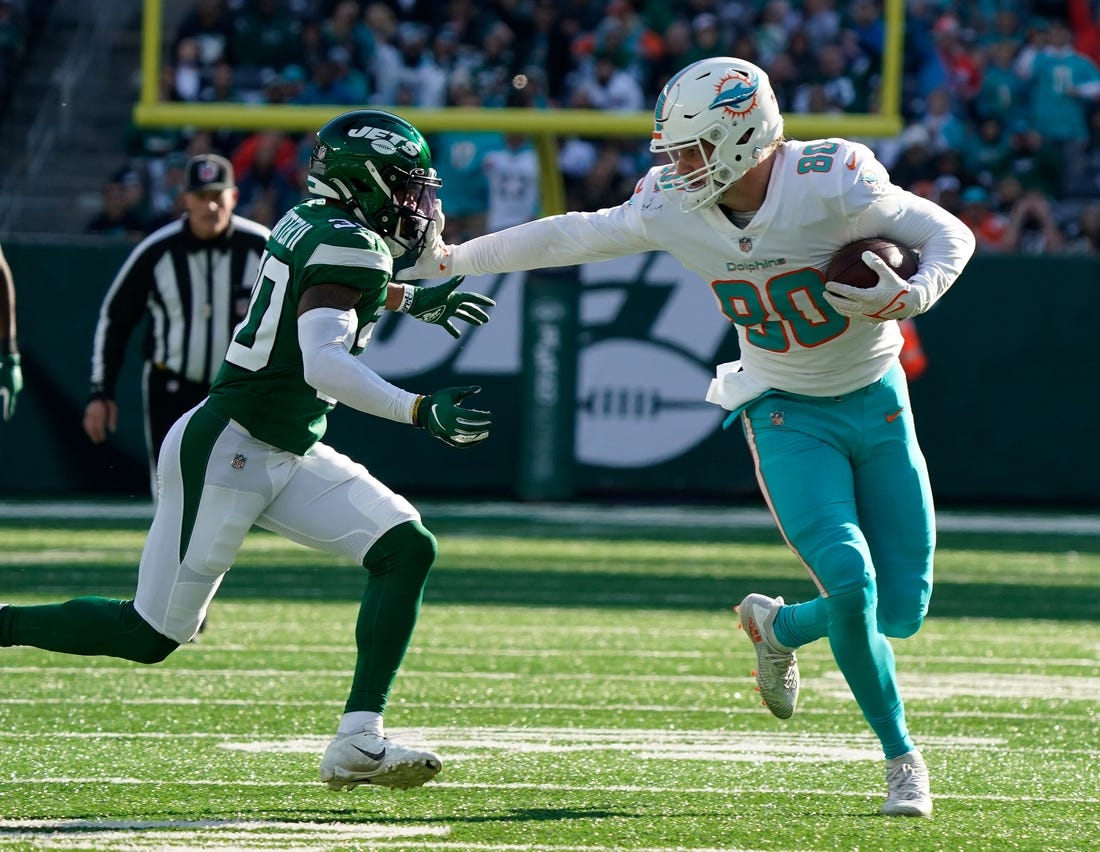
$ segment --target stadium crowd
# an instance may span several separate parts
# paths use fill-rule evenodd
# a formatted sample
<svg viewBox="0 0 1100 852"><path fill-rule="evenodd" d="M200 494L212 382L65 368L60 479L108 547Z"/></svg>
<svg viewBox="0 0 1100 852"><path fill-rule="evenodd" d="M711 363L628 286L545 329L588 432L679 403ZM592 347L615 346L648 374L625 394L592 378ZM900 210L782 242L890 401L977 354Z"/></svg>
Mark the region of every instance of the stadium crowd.
<svg viewBox="0 0 1100 852"><path fill-rule="evenodd" d="M445 106L649 110L669 74L697 59L717 55L740 56L766 68L785 113L863 113L877 110L885 36L882 0L449 0L195 0L168 43L160 85L162 99L179 102L279 103L432 108ZM900 185L934 200L966 221L978 236L980 252L1100 253L1100 3L1084 0L907 0L902 101L905 129L896 139L866 139ZM238 211L269 226L302 194L311 137L282 132L133 131L124 164L104 187L103 209L87 230L139 237L179 215L184 163L194 153L221 153L234 161L241 195ZM493 133L447 132L431 137L451 239L461 240L538 216L538 164L530 138ZM651 162L647 139L561 139L559 153L570 209L592 209L621 202Z"/></svg>

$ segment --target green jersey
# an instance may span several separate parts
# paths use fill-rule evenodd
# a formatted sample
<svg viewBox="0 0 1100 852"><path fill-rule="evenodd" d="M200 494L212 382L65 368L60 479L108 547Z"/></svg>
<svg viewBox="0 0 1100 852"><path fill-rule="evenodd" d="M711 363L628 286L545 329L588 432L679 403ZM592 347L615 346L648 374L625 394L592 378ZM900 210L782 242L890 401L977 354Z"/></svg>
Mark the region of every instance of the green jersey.
<svg viewBox="0 0 1100 852"><path fill-rule="evenodd" d="M255 438L296 454L305 454L323 435L336 400L323 396L304 380L302 355L297 334L297 308L306 289L317 284L336 284L355 288L364 294L356 306L357 328L349 349L354 356L365 348L374 325L384 309L387 287L393 268L392 255L381 237L320 198L296 204L274 227L262 257L247 314L234 331L225 359L211 387L208 404L218 413L239 422Z"/></svg>

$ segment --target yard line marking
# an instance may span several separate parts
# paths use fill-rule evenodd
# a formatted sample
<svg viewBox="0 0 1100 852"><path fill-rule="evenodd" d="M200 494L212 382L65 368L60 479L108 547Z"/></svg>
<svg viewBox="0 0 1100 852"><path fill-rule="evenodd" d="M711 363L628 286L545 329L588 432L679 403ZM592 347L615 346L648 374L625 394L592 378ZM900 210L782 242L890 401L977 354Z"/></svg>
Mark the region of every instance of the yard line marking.
<svg viewBox="0 0 1100 852"><path fill-rule="evenodd" d="M56 829L68 832L73 831L88 830L96 832L116 830L144 830L173 829L177 830L234 829L242 833L274 828L291 833L306 833L324 835L338 835L352 839L359 837L391 837L431 835L442 836L450 833L450 827L424 825L398 826L374 823L287 822L268 820L213 819L207 820L137 820L27 819L0 819L0 830Z"/></svg>
<svg viewBox="0 0 1100 852"><path fill-rule="evenodd" d="M965 696L988 698L1021 698L1054 697L1086 701L1100 701L1100 677L1060 675L992 673L971 671L948 673L899 673L898 680L904 694L909 700ZM346 672L317 670L243 669L141 668L108 665L91 667L69 666L1 666L0 674L75 674L95 678L140 673L141 678L174 678L182 676L195 679L232 677L236 679L253 678L275 681L290 679L299 682L307 678L319 680L346 679ZM529 684L543 682L652 683L652 673L624 674L607 674L596 672L557 672L543 673L471 671L453 672L409 669L402 671L402 680L475 680ZM849 689L840 672L824 671L805 684L809 692L818 691L831 698L849 700ZM709 675L675 674L676 683L727 686L733 693L745 687L749 679L741 675Z"/></svg>
<svg viewBox="0 0 1100 852"><path fill-rule="evenodd" d="M758 706L735 707L726 705L694 706L600 703L596 699L585 703L535 702L508 701L509 710L607 712L619 714L626 712L665 713L682 715L712 714L756 716L762 712ZM315 708L315 700L284 700L187 698L183 697L147 698L127 696L124 700L128 706L199 706ZM1033 720L1036 716L1026 712L994 711L981 708L970 710L906 709L908 718ZM224 736L193 733L185 734L169 734L110 732L50 732L51 737L69 736L94 738L98 736L168 737L175 736ZM0 698L0 705L71 706L70 698L55 697L38 699L22 698ZM1043 713L1043 720L1072 723L1094 719L1089 709L1078 713ZM438 710L438 701L395 700L392 705L407 709ZM799 716L835 717L837 710L832 707L799 707ZM462 701L463 710L500 710L501 702ZM118 706L120 699L81 697L81 706ZM22 738L27 735L0 730L0 739L11 737ZM736 691L728 697L733 700L741 700L745 694ZM223 734L239 737L245 734Z"/></svg>
<svg viewBox="0 0 1100 852"><path fill-rule="evenodd" d="M522 782L444 782L434 781L418 790L427 792L435 788L476 791L485 790L530 790L544 792L598 792L665 795L670 794L689 794L735 796L765 793L786 796L827 796L870 799L881 798L881 790L856 791L826 790L819 787L807 788L764 786L756 784L743 786L703 787L636 785L576 785ZM0 787L53 784L77 784L123 786L174 786L230 788L287 788L320 789L320 781L264 781L253 779L234 781L203 779L162 779L115 777L44 777L0 780ZM1065 803L1065 796L1046 796L1023 793L1001 794L955 794L937 791L934 798L979 802L1006 802ZM1100 797L1075 795L1074 803L1100 804ZM362 795L386 795L380 790L363 790Z"/></svg>
<svg viewBox="0 0 1100 852"><path fill-rule="evenodd" d="M425 518L493 520L522 520L574 526L595 527L610 526L699 528L706 527L753 529L774 529L774 522L767 509L719 506L666 505L662 506L618 506L575 504L539 506L525 503L499 502L418 501L418 507ZM1100 535L1100 517L1086 514L978 513L938 510L936 520L937 530L948 532ZM0 519L91 519L148 520L152 518L152 503L147 501L97 502L87 501L54 501L42 502L0 501Z"/></svg>

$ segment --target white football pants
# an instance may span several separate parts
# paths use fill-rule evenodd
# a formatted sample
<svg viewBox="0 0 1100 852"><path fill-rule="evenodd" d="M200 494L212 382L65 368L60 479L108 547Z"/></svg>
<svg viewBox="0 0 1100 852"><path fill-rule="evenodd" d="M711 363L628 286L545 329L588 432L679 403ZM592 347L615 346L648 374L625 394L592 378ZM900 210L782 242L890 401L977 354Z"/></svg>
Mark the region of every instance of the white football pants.
<svg viewBox="0 0 1100 852"><path fill-rule="evenodd" d="M227 424L199 406L182 417L169 432L162 447L157 474L158 496L154 518L142 553L134 609L157 631L182 644L193 638L206 615L207 608L253 524L310 547L344 556L360 563L374 542L394 526L421 517L408 500L389 489L359 464L319 442L302 457L257 440L233 420Z"/></svg>

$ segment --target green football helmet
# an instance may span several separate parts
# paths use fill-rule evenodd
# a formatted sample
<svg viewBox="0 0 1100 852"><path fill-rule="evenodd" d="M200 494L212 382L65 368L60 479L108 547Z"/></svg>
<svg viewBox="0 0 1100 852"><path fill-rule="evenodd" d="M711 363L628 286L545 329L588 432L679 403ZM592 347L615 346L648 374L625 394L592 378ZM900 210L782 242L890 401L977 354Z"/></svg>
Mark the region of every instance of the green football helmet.
<svg viewBox="0 0 1100 852"><path fill-rule="evenodd" d="M428 227L435 217L437 189L443 184L431 166L431 154L426 140L414 126L398 116L380 110L362 109L345 113L333 119L320 129L311 156L307 182L309 192L341 203L358 219L385 239L395 258L401 257L406 265L414 261L423 250Z"/></svg>

